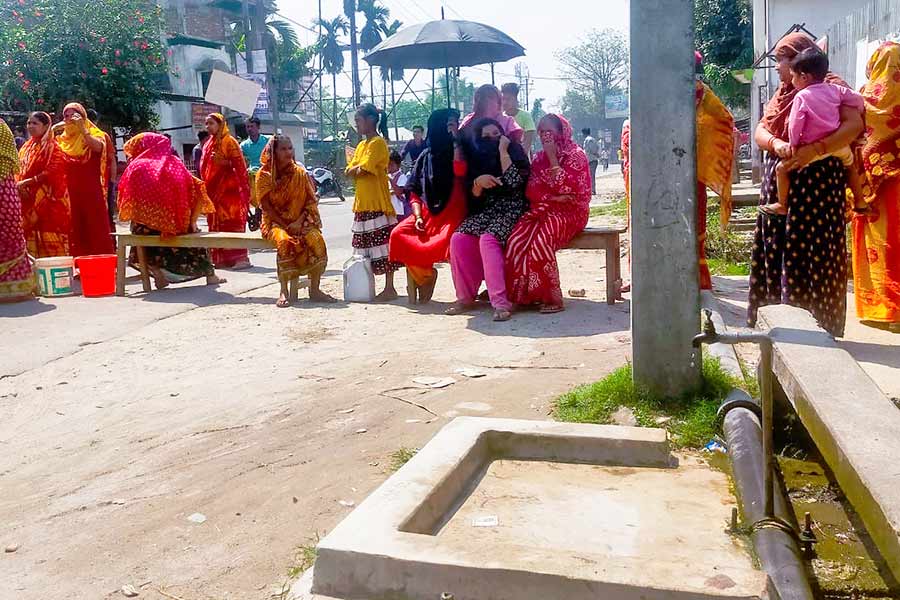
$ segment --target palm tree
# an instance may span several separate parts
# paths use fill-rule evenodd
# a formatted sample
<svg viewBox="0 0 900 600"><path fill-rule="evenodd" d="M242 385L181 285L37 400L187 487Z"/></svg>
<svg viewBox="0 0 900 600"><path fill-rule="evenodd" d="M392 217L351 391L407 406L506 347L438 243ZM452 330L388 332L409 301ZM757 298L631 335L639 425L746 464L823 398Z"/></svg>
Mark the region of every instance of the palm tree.
<svg viewBox="0 0 900 600"><path fill-rule="evenodd" d="M358 51L357 28L356 24L357 0L343 0L343 4L344 12L349 21L350 44L351 58L351 75L354 105L358 105L360 100L360 90L358 74Z"/></svg>
<svg viewBox="0 0 900 600"><path fill-rule="evenodd" d="M366 17L366 22L360 32L360 46L364 52L368 52L377 46L382 40L382 32L386 32L388 28L387 20L391 12L385 7L378 4L378 0L358 0L358 9ZM375 94L374 88L373 69L369 66L370 92L373 103Z"/></svg>
<svg viewBox="0 0 900 600"><path fill-rule="evenodd" d="M323 31L322 35L318 42L319 49L322 59L322 68L332 75L333 81L332 93L333 97L333 124L334 136L337 137L337 76L344 68L343 46L338 36L342 34L346 36L348 29L348 24L343 16L338 16L331 20L320 19L316 24L321 26Z"/></svg>
<svg viewBox="0 0 900 600"><path fill-rule="evenodd" d="M402 81L404 78L404 69L400 68L392 68L383 66L378 69L380 69L380 74L383 84L383 106L387 107L387 84L390 80L392 91L392 99L393 97L393 81ZM390 37L397 33L403 25L401 21L396 19L390 24L382 29L386 37ZM393 109L393 101L392 103L392 112L394 112L396 126L396 113Z"/></svg>

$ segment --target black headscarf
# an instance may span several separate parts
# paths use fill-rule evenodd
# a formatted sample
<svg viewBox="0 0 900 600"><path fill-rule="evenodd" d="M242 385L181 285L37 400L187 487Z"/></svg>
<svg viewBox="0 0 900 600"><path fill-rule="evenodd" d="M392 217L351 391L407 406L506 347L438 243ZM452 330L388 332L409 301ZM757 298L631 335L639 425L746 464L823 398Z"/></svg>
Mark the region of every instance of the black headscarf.
<svg viewBox="0 0 900 600"><path fill-rule="evenodd" d="M470 135L465 144L466 156L468 167L467 176L471 183L481 175L488 174L499 178L502 174L502 170L499 151L499 140L491 140L482 138L482 131L486 126L493 125L499 129L502 135L506 135L504 129L496 120L489 118L482 118L475 122L470 128ZM514 167L518 168L522 173L523 178L527 179L530 168L530 163L527 155L519 143L512 141L509 146L509 154Z"/></svg>
<svg viewBox="0 0 900 600"><path fill-rule="evenodd" d="M412 179L408 187L410 191L418 196L426 203L431 214L438 214L446 207L451 194L454 178L453 166L454 152L453 136L448 132L448 120L460 118L460 112L454 109L441 109L433 112L429 118L425 149L416 162Z"/></svg>

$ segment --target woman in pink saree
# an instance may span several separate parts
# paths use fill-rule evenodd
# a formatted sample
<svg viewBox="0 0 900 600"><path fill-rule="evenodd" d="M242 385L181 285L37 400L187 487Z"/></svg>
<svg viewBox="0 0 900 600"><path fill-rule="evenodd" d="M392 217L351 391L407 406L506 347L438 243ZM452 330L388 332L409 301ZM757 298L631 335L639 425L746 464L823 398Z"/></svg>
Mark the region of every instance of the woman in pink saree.
<svg viewBox="0 0 900 600"><path fill-rule="evenodd" d="M548 114L539 123L538 132L543 148L535 157L526 192L531 207L519 220L508 240L506 250L506 269L509 300L520 305L540 305L541 313L556 313L564 309L558 269L555 253L569 243L573 237L584 229L588 221L591 190L589 163L585 153L572 139L573 130L568 121L560 115Z"/></svg>

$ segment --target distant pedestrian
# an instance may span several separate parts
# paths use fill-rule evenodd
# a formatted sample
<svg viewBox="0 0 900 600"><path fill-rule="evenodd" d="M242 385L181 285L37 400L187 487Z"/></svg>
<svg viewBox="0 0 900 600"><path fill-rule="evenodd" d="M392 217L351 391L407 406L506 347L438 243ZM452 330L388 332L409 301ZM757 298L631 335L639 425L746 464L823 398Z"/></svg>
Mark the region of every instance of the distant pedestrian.
<svg viewBox="0 0 900 600"><path fill-rule="evenodd" d="M583 150L587 157L589 166L591 182L591 191L592 195L596 195L596 174L601 156L600 146L598 142L592 137L590 128L585 128L581 130L584 137Z"/></svg>
<svg viewBox="0 0 900 600"><path fill-rule="evenodd" d="M604 173L608 171L609 165L610 155L608 150L605 146L600 153L600 160L602 164Z"/></svg>

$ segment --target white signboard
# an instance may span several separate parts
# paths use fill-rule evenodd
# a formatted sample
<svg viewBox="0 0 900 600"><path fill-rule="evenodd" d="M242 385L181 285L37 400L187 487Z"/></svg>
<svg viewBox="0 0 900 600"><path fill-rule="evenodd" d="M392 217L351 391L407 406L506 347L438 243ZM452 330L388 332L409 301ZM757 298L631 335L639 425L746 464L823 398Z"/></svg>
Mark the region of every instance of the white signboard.
<svg viewBox="0 0 900 600"><path fill-rule="evenodd" d="M241 78L219 70L213 70L205 97L206 102L227 107L237 112L247 115L252 115L257 105L257 100L262 88L258 82Z"/></svg>

